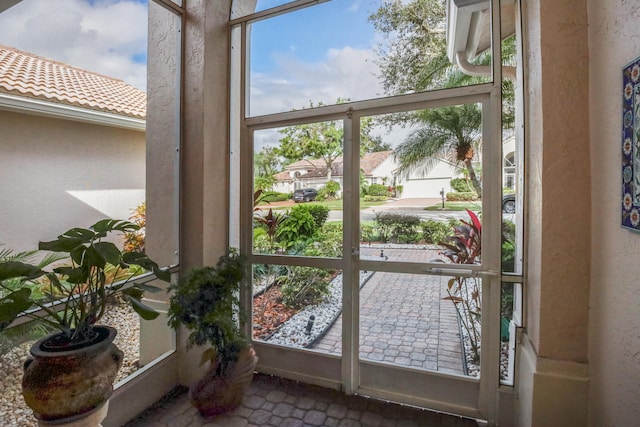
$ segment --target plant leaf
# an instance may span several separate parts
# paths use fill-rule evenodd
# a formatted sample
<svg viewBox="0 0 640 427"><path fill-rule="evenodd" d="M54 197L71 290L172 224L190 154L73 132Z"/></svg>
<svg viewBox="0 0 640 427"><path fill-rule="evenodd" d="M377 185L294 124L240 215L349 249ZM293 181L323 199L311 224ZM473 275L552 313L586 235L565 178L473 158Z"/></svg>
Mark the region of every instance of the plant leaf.
<svg viewBox="0 0 640 427"><path fill-rule="evenodd" d="M0 282L12 278L24 277L28 279L34 279L43 275L45 272L39 268L28 264L16 261L9 261L0 263Z"/></svg>
<svg viewBox="0 0 640 427"><path fill-rule="evenodd" d="M11 293L0 299L0 325L8 326L18 315L32 306L32 301L30 300L31 290L28 288L22 288ZM0 328L0 330L4 328Z"/></svg>
<svg viewBox="0 0 640 427"><path fill-rule="evenodd" d="M140 288L146 292L157 293L163 290L159 287L154 285L135 283L136 287Z"/></svg>
<svg viewBox="0 0 640 427"><path fill-rule="evenodd" d="M121 252L114 243L108 242L98 242L93 245L96 251L110 264L116 266L120 264L121 258Z"/></svg>
<svg viewBox="0 0 640 427"><path fill-rule="evenodd" d="M139 230L140 226L125 220L105 219L99 221L90 227L98 233L106 233L112 231L116 231L127 232Z"/></svg>
<svg viewBox="0 0 640 427"><path fill-rule="evenodd" d="M159 313L151 307L141 302L142 291L134 292L135 288L130 288L123 291L126 299L131 303L132 307L137 314L145 320L152 320L158 317Z"/></svg>
<svg viewBox="0 0 640 427"><path fill-rule="evenodd" d="M55 252L65 252L69 253L79 245L91 242L91 240L95 237L95 233L91 230L80 228L73 228L58 237L56 240L47 242L39 242L39 250L47 250Z"/></svg>

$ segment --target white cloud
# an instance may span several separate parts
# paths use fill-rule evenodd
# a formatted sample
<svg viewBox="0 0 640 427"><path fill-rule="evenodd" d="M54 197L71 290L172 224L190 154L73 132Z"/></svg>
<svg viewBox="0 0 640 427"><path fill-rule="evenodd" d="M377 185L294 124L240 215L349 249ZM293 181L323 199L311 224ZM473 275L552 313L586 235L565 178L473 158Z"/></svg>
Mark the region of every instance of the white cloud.
<svg viewBox="0 0 640 427"><path fill-rule="evenodd" d="M146 91L146 61L147 39L147 6L131 0L97 0L91 4L86 0L24 0L0 14L0 44L9 46L38 55L109 76L119 78L136 87ZM142 58L143 64L135 60L136 57Z"/></svg>
<svg viewBox="0 0 640 427"><path fill-rule="evenodd" d="M339 98L348 98L354 101L378 97L383 92L376 76L378 69L374 62L375 54L370 50L346 47L339 49L331 49L326 53L324 61L317 63L306 63L289 54L280 54L275 58L276 70L268 75L256 73L251 74L251 115L258 115L288 111L309 106L310 100L314 103L332 104Z"/></svg>

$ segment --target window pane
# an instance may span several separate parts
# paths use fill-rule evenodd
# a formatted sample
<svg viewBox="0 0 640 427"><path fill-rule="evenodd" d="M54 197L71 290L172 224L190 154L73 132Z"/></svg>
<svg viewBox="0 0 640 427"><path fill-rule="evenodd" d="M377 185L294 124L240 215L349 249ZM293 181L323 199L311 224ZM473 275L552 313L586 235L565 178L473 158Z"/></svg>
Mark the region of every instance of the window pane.
<svg viewBox="0 0 640 427"><path fill-rule="evenodd" d="M309 123L282 128L256 131L254 135L255 150L253 159L254 187L254 210L253 249L254 253L287 254L321 257L340 257L342 252L342 232L343 142L343 128L341 120L327 122Z"/></svg>
<svg viewBox="0 0 640 427"><path fill-rule="evenodd" d="M360 161L361 179L360 219L361 253L374 259L385 261L413 261L415 252L430 250L429 262L436 260L472 264L480 262L479 240L476 247L467 247L464 254L451 254L450 258L440 254L445 248L440 243L448 239L457 239L454 226L463 226L474 232L473 216L480 221L482 184L481 155L481 119L480 107L474 103L396 114L361 118L361 157Z"/></svg>
<svg viewBox="0 0 640 427"><path fill-rule="evenodd" d="M253 269L253 339L288 347L305 348L341 354L341 330L339 318L342 308L342 271L307 267L254 264Z"/></svg>
<svg viewBox="0 0 640 427"><path fill-rule="evenodd" d="M248 116L256 116L298 109L310 100L316 105L334 104L342 100L356 101L486 82L489 77L470 77L460 72L446 55L444 0L435 2L435 7L394 2L373 1L366 7L343 1L331 1L258 21L250 25ZM474 62L490 64L488 54L481 54Z"/></svg>
<svg viewBox="0 0 640 427"><path fill-rule="evenodd" d="M375 272L360 290L360 358L364 360L382 362L445 373L478 377L480 373L481 305L481 280L477 278L447 277L381 272Z"/></svg>

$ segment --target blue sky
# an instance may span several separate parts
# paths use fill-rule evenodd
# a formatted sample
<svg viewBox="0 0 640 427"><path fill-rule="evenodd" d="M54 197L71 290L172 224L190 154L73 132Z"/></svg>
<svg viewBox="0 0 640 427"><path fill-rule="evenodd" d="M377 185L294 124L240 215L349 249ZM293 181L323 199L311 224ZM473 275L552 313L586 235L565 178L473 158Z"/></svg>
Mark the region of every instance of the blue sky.
<svg viewBox="0 0 640 427"><path fill-rule="evenodd" d="M267 72L272 71L273 62L269 59L278 53L286 53L294 55L299 59L306 62L318 62L324 59L328 50L332 48L341 48L345 46L361 49L368 49L372 47L374 35L373 28L367 20L373 9L372 3L377 5L378 1L362 0L357 1L347 0L336 0L259 22L252 26L252 59L255 72Z"/></svg>
<svg viewBox="0 0 640 427"><path fill-rule="evenodd" d="M379 6L380 0L334 0L254 23L251 29L251 44L250 115L259 115L285 111L307 107L310 102L328 104L333 103L339 98L358 100L373 98L380 95L381 91L375 57L376 35L368 18ZM284 1L270 0L272 5Z"/></svg>
<svg viewBox="0 0 640 427"><path fill-rule="evenodd" d="M380 91L374 54L375 35L368 19L381 0L334 0L256 23L252 30L251 66L252 84L252 111L256 113L283 111L307 106L309 101L331 103L338 98L363 99L372 97ZM0 14L0 44L11 46L38 55L121 79L134 86L146 91L147 27L148 0L25 0ZM285 0L259 0L259 8L285 3Z"/></svg>
<svg viewBox="0 0 640 427"><path fill-rule="evenodd" d="M0 14L0 44L11 46L24 51L117 78L146 91L147 19L147 0L24 0Z"/></svg>

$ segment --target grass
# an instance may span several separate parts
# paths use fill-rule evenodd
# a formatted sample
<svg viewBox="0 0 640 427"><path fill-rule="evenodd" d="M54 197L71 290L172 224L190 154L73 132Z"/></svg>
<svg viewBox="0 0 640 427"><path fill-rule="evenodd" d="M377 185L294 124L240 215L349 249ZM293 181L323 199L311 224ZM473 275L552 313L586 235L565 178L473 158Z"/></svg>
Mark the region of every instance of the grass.
<svg viewBox="0 0 640 427"><path fill-rule="evenodd" d="M330 210L339 211L343 210L343 200L332 200L323 202L319 201L310 202L310 204L315 204L322 205L326 206ZM273 202L270 204L265 203L259 205L259 208L268 210L271 207L274 211L291 209L293 205L283 206L278 206L278 202ZM360 209L365 209L369 207L378 206L387 203L387 201L365 201L361 197L360 202Z"/></svg>
<svg viewBox="0 0 640 427"><path fill-rule="evenodd" d="M445 206L443 210L442 203L438 203L432 206L424 208L425 210L432 211L437 211L441 210L448 211L462 211L468 209L476 211L481 209L481 201L473 201L469 202L465 201L458 201L454 202L445 202Z"/></svg>

